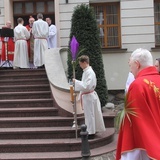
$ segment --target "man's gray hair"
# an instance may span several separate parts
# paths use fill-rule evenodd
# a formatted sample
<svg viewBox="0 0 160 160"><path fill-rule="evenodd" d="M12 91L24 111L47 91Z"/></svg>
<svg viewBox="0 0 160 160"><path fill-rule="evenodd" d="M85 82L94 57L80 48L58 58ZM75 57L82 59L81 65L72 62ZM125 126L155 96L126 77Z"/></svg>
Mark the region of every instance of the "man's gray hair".
<svg viewBox="0 0 160 160"><path fill-rule="evenodd" d="M43 14L42 13L38 13L37 15L37 19L43 19Z"/></svg>
<svg viewBox="0 0 160 160"><path fill-rule="evenodd" d="M19 17L17 20L17 22L18 24L23 22L24 21L23 18Z"/></svg>
<svg viewBox="0 0 160 160"><path fill-rule="evenodd" d="M137 61L141 64L142 68L150 66L153 66L153 59L152 55L147 49L139 48L137 49L132 53L130 58L135 61Z"/></svg>

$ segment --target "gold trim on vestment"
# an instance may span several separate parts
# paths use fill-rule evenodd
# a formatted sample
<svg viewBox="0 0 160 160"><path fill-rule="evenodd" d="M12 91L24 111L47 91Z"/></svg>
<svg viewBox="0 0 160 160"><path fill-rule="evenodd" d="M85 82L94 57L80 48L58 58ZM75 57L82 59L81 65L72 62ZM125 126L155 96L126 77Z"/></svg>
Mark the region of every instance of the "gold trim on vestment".
<svg viewBox="0 0 160 160"><path fill-rule="evenodd" d="M14 52L12 52L8 51L8 54L14 54Z"/></svg>

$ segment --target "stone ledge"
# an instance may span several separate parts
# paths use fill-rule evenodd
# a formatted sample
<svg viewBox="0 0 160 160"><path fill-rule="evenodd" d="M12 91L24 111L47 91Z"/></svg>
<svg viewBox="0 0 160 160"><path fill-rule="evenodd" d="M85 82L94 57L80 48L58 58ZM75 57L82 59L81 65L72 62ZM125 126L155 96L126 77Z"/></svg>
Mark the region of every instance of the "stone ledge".
<svg viewBox="0 0 160 160"><path fill-rule="evenodd" d="M127 49L113 48L107 48L109 49L105 48L107 49L103 48L102 47L102 52L103 54L112 53L123 53L127 52Z"/></svg>

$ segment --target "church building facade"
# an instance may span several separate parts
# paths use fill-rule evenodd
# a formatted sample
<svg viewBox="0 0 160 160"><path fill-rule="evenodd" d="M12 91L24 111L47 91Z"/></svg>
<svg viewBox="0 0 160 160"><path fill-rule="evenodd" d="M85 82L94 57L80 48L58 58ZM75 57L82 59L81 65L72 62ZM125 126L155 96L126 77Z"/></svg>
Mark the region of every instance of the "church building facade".
<svg viewBox="0 0 160 160"><path fill-rule="evenodd" d="M135 49L140 48L144 48L148 49L152 53L154 60L160 57L160 0L0 0L0 28L2 28L9 19L12 23L12 26L15 27L17 18L22 17L25 21L26 25L30 16L36 17L37 13L41 12L45 17L51 17L57 28L58 32L57 38L58 46L63 48L68 46L69 37L71 25L71 17L75 7L83 3L89 5L93 7L95 11L97 21L97 25L99 28L100 33L99 34L102 46L102 50L105 73L107 84L109 90L116 90L125 89L125 84L129 70L128 64L128 60L131 54ZM66 54L63 59L67 58Z"/></svg>

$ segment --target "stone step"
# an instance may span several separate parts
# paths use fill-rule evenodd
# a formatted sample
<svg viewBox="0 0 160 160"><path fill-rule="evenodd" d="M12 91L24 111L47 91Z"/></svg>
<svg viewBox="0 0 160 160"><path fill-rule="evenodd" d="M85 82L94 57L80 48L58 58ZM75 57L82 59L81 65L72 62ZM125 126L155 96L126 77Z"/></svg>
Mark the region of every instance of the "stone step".
<svg viewBox="0 0 160 160"><path fill-rule="evenodd" d="M9 100L0 100L0 108L24 108L28 107L26 108L35 107L52 107L53 105L53 99L51 98L46 98L44 99L25 99Z"/></svg>
<svg viewBox="0 0 160 160"><path fill-rule="evenodd" d="M56 129L53 129L52 134L53 139L50 135L48 138L46 138L38 133L36 138L32 139L21 139L21 137L19 133L19 129L16 130L18 131L13 130L17 133L14 133L13 131L12 135L17 134L14 139L9 139L5 140L4 138L0 138L4 140L0 140L0 153L4 153L11 152L9 153L18 152L54 152L73 151L77 151L81 150L81 138L74 138L75 136L75 132L73 129L69 130L69 128L61 128L60 130L58 126L57 130L61 131L64 135L69 135L65 133L71 133L70 137L65 137L62 139L57 138L59 137L53 137L54 136L55 136L54 132L56 132ZM106 131L99 133L97 133L94 139L90 140L89 139L90 149L101 147L110 143L113 141L115 132L114 128L109 128L111 129L106 129ZM7 130L1 131L3 129L0 129L0 137L3 131L6 135L8 134ZM23 132L27 132L26 133L30 132L30 127L29 129L25 128L27 129L23 129ZM35 128L37 129L34 130L38 131L39 129L42 133L42 129ZM51 131L51 128L48 130ZM10 132L11 134L11 129L10 128ZM46 131L47 129L43 130ZM72 130L72 134L71 132Z"/></svg>
<svg viewBox="0 0 160 160"><path fill-rule="evenodd" d="M53 127L72 126L73 124L73 117L68 117L52 116L43 117L45 116L41 117L1 117L0 120L0 128L11 128L32 127ZM84 124L84 117L77 117L78 125Z"/></svg>
<svg viewBox="0 0 160 160"><path fill-rule="evenodd" d="M31 92L0 92L0 100L5 100L5 99L9 100L14 99L42 99L49 98L53 97L50 95L52 94L51 91L31 91L33 92L29 91Z"/></svg>
<svg viewBox="0 0 160 160"><path fill-rule="evenodd" d="M36 79L43 78L47 78L47 77L46 73L39 73L35 72L34 74L20 74L22 75L18 74L12 74L6 75L8 74L2 75L0 75L0 79L3 80L11 80L24 79L28 80L29 79Z"/></svg>
<svg viewBox="0 0 160 160"><path fill-rule="evenodd" d="M30 114L27 118L27 115L24 113L24 114L23 117L1 117L0 120L0 128L19 127L53 127L60 126L58 127L65 126L72 126L74 121L73 117L62 117L58 116L57 109L54 108L54 113L47 113L46 111L46 114L56 114L53 116L45 116L31 117ZM105 125L106 128L110 128L114 127L114 117L111 118L111 116L103 114L103 117ZM78 125L84 124L84 118L82 115L81 117L77 117ZM35 110L37 108L35 107L36 108L31 108L31 110ZM21 115L23 114L23 113L17 113ZM41 112L39 113L40 115L41 113ZM38 115L38 113L36 114ZM25 114L25 118L24 116Z"/></svg>
<svg viewBox="0 0 160 160"><path fill-rule="evenodd" d="M0 68L0 73L1 77L3 75L11 75L9 76L14 75L25 75L23 74L28 75L32 75L36 73L37 74L46 74L46 73L45 69L15 69L17 70L11 69L7 69L5 70Z"/></svg>
<svg viewBox="0 0 160 160"><path fill-rule="evenodd" d="M0 155L0 159L3 160L82 160L81 150L77 151L69 151L55 152L57 151L49 152L32 152L26 153L28 152L12 153L1 153ZM96 148L92 149L90 149L91 154L90 157L91 158L97 157L97 159L102 160L115 160L115 152L116 148L117 138L113 138L115 139L110 143L101 147ZM99 155L103 155L104 159L101 158L103 157ZM81 147L81 144L80 145Z"/></svg>
<svg viewBox="0 0 160 160"><path fill-rule="evenodd" d="M75 136L75 129L70 126L61 127L36 127L18 128L0 128L0 138L1 140L8 139L41 139L53 139L70 138L74 138ZM80 129L78 129L78 132L80 132Z"/></svg>
<svg viewBox="0 0 160 160"><path fill-rule="evenodd" d="M30 79L25 80L27 79L19 79L13 80L15 79L10 80L12 79L2 80L0 78L0 86L7 85L11 85L9 86L14 85L24 85L25 83L25 85L40 84L48 84L49 83L47 77L46 78L32 79L34 78Z"/></svg>
<svg viewBox="0 0 160 160"><path fill-rule="evenodd" d="M40 108L36 107L38 108L0 108L0 117L40 117L44 116L42 117L47 116L57 116L58 114L58 109L57 109L53 107L38 107Z"/></svg>
<svg viewBox="0 0 160 160"><path fill-rule="evenodd" d="M25 91L23 92L30 91L49 91L50 89L50 85L48 84L34 84L30 85L6 85L0 86L0 92L20 92Z"/></svg>
<svg viewBox="0 0 160 160"><path fill-rule="evenodd" d="M75 128L72 128L73 122L73 117L62 117L58 116L58 109L53 107L54 106L54 102L51 94L50 85L46 74L45 69L35 69L1 70L0 68L0 159L15 160L37 160L57 160L75 160L81 158L80 149L81 151L80 124L84 124L84 116L78 117L78 139L75 138ZM107 113L103 113L105 124L107 128L105 132L100 133L96 134L95 139L89 141L90 146L92 155L96 155L105 153L109 151L108 148L113 142L115 130L113 127L114 125L114 115ZM112 152L115 148L115 143L113 148L112 146Z"/></svg>

